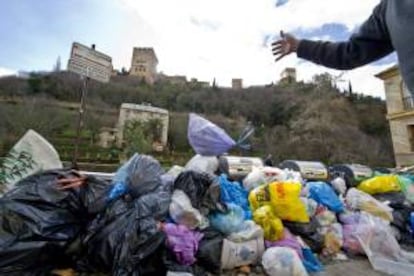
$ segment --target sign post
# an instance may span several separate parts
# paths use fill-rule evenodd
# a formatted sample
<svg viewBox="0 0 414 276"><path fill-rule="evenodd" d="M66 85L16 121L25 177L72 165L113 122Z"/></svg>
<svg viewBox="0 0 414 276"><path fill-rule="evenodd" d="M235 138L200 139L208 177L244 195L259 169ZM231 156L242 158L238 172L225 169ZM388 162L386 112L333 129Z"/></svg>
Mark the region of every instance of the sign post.
<svg viewBox="0 0 414 276"><path fill-rule="evenodd" d="M93 44L91 48L88 47L76 42L74 42L72 46L71 55L68 64L68 71L76 73L83 77L83 84L81 90L81 97L79 109L79 117L77 127L75 142L75 146L72 163L73 168L77 169L77 165L78 151L81 132L83 125L83 121L85 110L85 104L89 80L93 79L100 82L109 82L112 70L112 61L111 57L95 50L95 45Z"/></svg>

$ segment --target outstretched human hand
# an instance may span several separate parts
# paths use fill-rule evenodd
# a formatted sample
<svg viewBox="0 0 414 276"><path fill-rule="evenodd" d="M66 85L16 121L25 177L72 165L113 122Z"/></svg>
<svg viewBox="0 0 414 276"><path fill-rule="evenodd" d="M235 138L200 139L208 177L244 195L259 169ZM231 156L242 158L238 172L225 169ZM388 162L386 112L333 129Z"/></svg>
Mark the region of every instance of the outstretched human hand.
<svg viewBox="0 0 414 276"><path fill-rule="evenodd" d="M280 33L281 39L276 41L272 43L272 50L273 54L276 58L275 60L276 62L283 58L283 57L297 51L299 43L299 40L294 37L293 35L287 33L285 34L282 30Z"/></svg>

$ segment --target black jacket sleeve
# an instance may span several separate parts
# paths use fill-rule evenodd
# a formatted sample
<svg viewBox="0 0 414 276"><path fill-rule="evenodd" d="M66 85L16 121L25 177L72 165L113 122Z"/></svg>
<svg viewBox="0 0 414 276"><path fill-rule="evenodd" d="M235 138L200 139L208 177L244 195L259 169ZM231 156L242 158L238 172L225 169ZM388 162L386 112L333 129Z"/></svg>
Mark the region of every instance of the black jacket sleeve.
<svg viewBox="0 0 414 276"><path fill-rule="evenodd" d="M386 24L386 11L387 1L383 0L374 10L371 16L363 23L358 32L352 35L348 41L335 43L331 42L319 41L301 40L297 52L297 56L321 65L332 68L345 70L350 69L364 65L381 58L389 54L394 51Z"/></svg>

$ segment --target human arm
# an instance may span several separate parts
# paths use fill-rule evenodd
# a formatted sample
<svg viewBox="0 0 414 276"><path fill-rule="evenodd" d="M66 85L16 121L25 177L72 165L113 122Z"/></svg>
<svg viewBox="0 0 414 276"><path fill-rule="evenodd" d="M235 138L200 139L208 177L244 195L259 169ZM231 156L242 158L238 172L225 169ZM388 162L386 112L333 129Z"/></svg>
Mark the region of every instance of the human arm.
<svg viewBox="0 0 414 276"><path fill-rule="evenodd" d="M387 1L382 1L374 10L371 16L363 23L358 32L352 35L348 41L342 42L313 41L309 40L299 40L285 33L281 40L277 41L272 44L273 48L273 53L276 57L276 61L293 52L296 52L298 57L332 68L345 70L350 69L364 65L381 58L392 52L394 49L392 45L386 24L385 15Z"/></svg>

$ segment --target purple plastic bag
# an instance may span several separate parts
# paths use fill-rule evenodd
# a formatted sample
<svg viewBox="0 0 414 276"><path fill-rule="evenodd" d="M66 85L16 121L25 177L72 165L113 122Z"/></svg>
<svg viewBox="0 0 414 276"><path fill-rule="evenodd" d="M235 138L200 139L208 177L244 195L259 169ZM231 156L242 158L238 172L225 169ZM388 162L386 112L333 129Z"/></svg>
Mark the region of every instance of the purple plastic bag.
<svg viewBox="0 0 414 276"><path fill-rule="evenodd" d="M170 223L166 223L163 227L163 231L167 234L167 240L166 244L168 248L172 251L175 256L178 263L182 265L193 265L196 261L195 255L198 250L199 243L203 237L203 234L199 232L189 230L186 226L182 225L178 225Z"/></svg>
<svg viewBox="0 0 414 276"><path fill-rule="evenodd" d="M196 153L205 156L217 156L227 152L229 150L236 145L236 142L221 128L209 121L193 113L189 114L188 139L190 144Z"/></svg>
<svg viewBox="0 0 414 276"><path fill-rule="evenodd" d="M269 241L265 241L265 244L266 248L273 247L288 247L295 250L298 255L302 260L303 258L302 247L295 236L291 234L289 230L285 228L284 229L284 238L281 240L273 242Z"/></svg>

